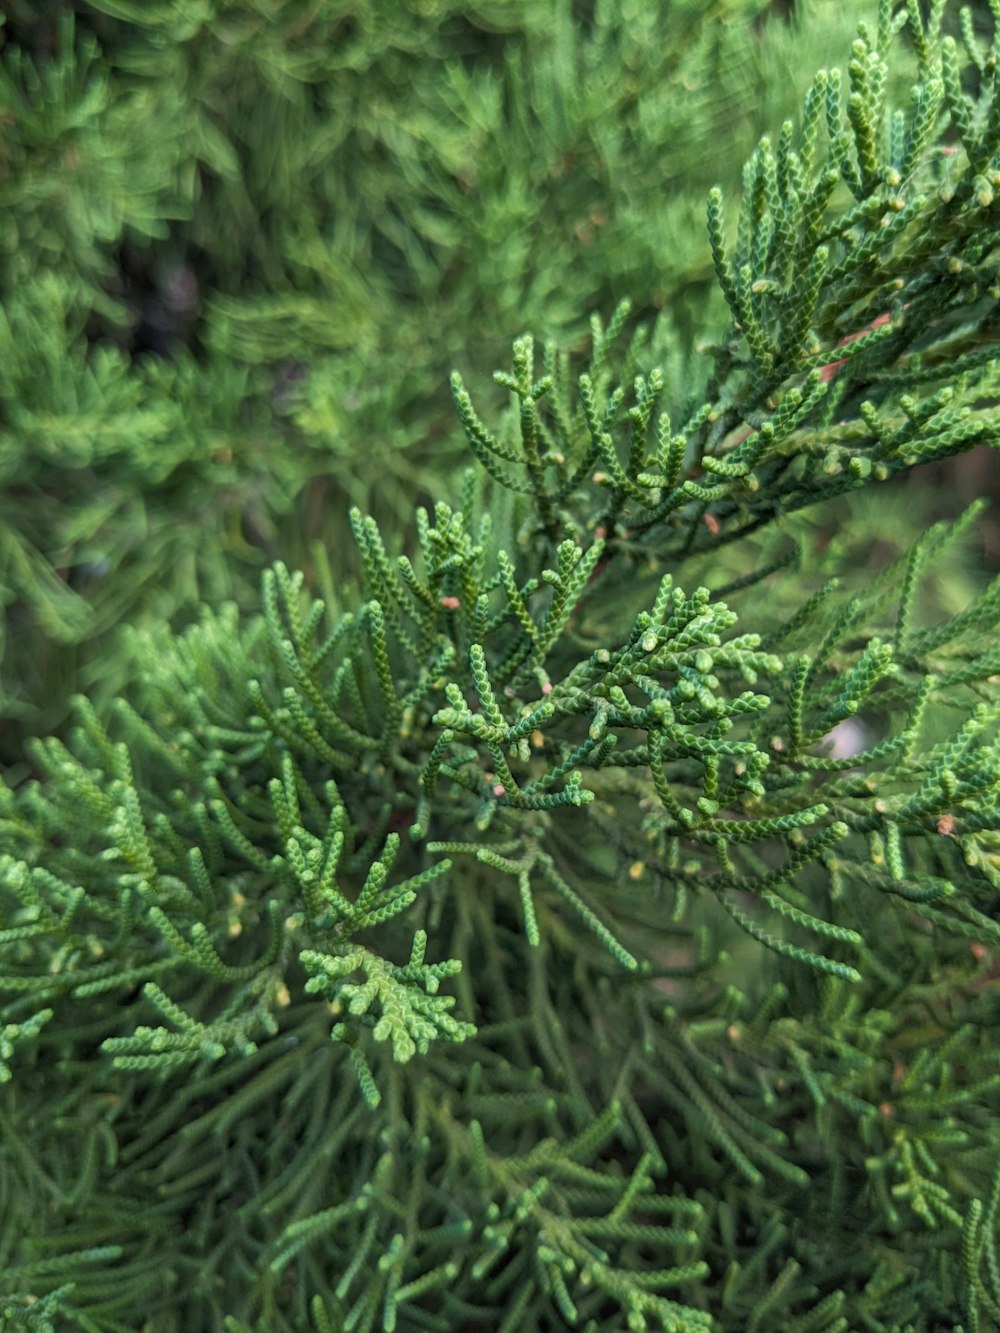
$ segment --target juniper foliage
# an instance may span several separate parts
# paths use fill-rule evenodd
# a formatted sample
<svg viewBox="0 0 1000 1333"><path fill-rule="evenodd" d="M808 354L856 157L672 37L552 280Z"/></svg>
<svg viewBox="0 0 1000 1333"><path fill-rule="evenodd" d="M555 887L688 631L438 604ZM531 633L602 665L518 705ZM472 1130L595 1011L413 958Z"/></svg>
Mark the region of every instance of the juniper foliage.
<svg viewBox="0 0 1000 1333"><path fill-rule="evenodd" d="M137 0L11 0L0 17L0 115L4 129L0 263L0 392L3 396L0 532L3 757L20 758L21 738L60 726L74 691L105 701L128 677L113 630L124 616L189 621L201 599L255 607L261 569L275 558L309 567L314 540L328 547L338 579L357 573L340 537L351 503L375 513L391 532L410 526L416 492L432 494L462 454L445 383L451 365L488 375L519 328L538 327L567 344L577 338L580 316L631 294L704 337L722 302L705 309L712 271L700 221L704 193L716 178L734 179L762 129L790 114L814 62L802 53L848 42L859 0L758 31L765 0L687 0L658 15L640 5L402 0L365 6L208 0L169 6Z"/></svg>
<svg viewBox="0 0 1000 1333"><path fill-rule="evenodd" d="M927 589L983 508L926 530L901 558L854 590L826 577L804 515L893 483L916 465L1000 440L996 343L1000 5L986 47L969 19L944 36L943 5L884 4L854 44L845 86L835 70L817 75L800 114L750 157L736 226L713 190L707 222L719 284L733 318L700 383L679 351L657 368L625 305L594 324L584 371L557 344L520 337L497 383L512 399L504 413L452 377L453 399L474 463L453 500L420 509L406 550L358 509L350 517L366 585L359 597L320 562L317 592L279 562L264 574L260 616L223 604L181 634L142 624L132 633L136 680L106 714L81 696L73 735L32 745L33 776L2 794L3 1299L11 1324L90 1329L558 1329L984 1329L999 1323L996 1015L1000 830L996 627L1000 581L940 616ZM892 105L888 67L911 59L913 95Z"/></svg>

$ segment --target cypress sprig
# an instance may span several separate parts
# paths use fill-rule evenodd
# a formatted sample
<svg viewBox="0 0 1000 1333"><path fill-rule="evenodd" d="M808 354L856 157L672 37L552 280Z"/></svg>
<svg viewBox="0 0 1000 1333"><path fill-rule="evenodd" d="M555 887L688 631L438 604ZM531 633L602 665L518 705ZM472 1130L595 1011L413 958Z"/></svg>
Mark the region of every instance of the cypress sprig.
<svg viewBox="0 0 1000 1333"><path fill-rule="evenodd" d="M0 1126L11 1219L0 1225L0 1313L14 1319L35 1300L41 1318L112 1330L181 1304L214 1327L376 1330L579 1326L675 1329L983 1326L998 1310L994 1104L1000 1079L990 1038L1000 882L995 582L956 611L949 544L963 525L931 526L910 552L889 520L879 532L898 559L837 582L872 490L919 464L1000 440L995 400L996 53L961 17L962 48L942 33L944 5L882 3L852 48L846 92L837 70L816 77L800 114L750 156L738 218L727 224L721 190L709 195L709 245L730 318L698 363L660 331L632 333L628 304L592 324L589 361L521 335L496 383L514 398L505 417L452 377L457 420L479 470L463 475L458 498L414 511L412 540L355 504L349 515L363 587L343 575L350 559L264 573L257 616L228 604L178 632L165 622L133 634L129 696L113 709L82 699L65 741L38 742L0 802ZM576 28L568 10L551 54L541 156L572 96L598 114L609 80L566 78ZM299 110L338 87L314 52L312 18L295 40L295 68L267 64ZM112 7L208 57L222 28L119 1ZM297 419L343 397L322 357L312 357ZM415 274L431 260L387 209L384 241ZM352 79L374 34L361 15L337 40ZM425 208L427 248L446 247L455 207ZM324 226L307 217L298 238L303 273L326 246ZM905 28L917 55L914 94L897 106ZM240 342L235 297L219 296L217 336ZM453 110L470 94L463 62L447 63ZM483 176L507 161L506 137L474 157ZM707 75L675 51L685 90ZM587 24L609 43L609 7L599 5ZM465 21L442 0L433 33ZM529 79L503 83L519 116ZM227 43L251 20L236 7L224 26ZM528 177L505 169L512 211ZM456 147L445 177L471 170Z"/></svg>
<svg viewBox="0 0 1000 1333"><path fill-rule="evenodd" d="M431 1040L442 1039L460 1042L475 1034L474 1025L454 1019L450 1013L455 997L435 995L441 978L453 975L461 966L454 960L432 965L422 962L427 937L419 931L414 937L409 963L399 968L361 948L335 955L305 949L299 957L311 976L305 985L306 992L327 995L337 1012L342 1010L372 1028L375 1041L391 1041L394 1059L405 1064L418 1050L425 1053ZM364 982L350 981L350 975L359 971L365 976ZM335 1026L334 1035L340 1037L347 1023ZM376 1018L370 1011L376 1003L380 1012Z"/></svg>
<svg viewBox="0 0 1000 1333"><path fill-rule="evenodd" d="M42 1009L19 1023L7 1023L0 1031L0 1084L11 1081L12 1073L9 1062L14 1057L16 1049L20 1044L33 1042L38 1036L42 1028L53 1016L53 1009Z"/></svg>

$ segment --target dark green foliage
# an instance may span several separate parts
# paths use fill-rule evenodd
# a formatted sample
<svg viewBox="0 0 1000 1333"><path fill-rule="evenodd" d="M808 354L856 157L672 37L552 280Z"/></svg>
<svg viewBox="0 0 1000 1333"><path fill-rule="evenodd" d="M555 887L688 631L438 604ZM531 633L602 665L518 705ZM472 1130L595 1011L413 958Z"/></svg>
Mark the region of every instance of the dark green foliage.
<svg viewBox="0 0 1000 1333"><path fill-rule="evenodd" d="M996 331L999 5L986 43L963 18L964 54L919 7L884 4L854 45L847 83L819 74L800 115L749 159L738 220L728 224L721 190L709 195L707 232L732 323L699 361L617 307L606 328L597 317L583 368L555 340L514 342L506 413L452 376L456 412L475 462L451 500L417 508L412 534L351 511L363 589L317 549L314 588L280 562L263 574L260 615L221 603L180 633L142 620L130 633L131 683L107 709L79 696L71 733L30 744L31 773L0 796L1 1307L12 1327L107 1329L517 1330L976 1330L1000 1325L997 994L1000 870L999 583L971 590L960 607L940 583L984 509L914 532L899 481L915 465L1000 441ZM876 575L853 581L836 541L817 551L815 524L863 514L869 492L887 532L910 534ZM916 85L900 104L890 68Z"/></svg>
<svg viewBox="0 0 1000 1333"><path fill-rule="evenodd" d="M648 5L390 0L354 7L322 2L161 4L138 0L91 4L12 2L0 61L0 302L0 534L0 603L6 614L2 678L5 758L20 757L20 737L63 721L67 697L81 688L105 698L123 683L127 666L108 633L125 615L188 620L201 599L255 605L261 567L276 557L311 567L313 540L327 547L337 578L356 572L340 538L350 503L372 509L397 532L409 526L413 505L461 455L444 386L452 365L488 374L518 329L541 326L564 340L577 336L580 314L637 293L651 306L668 302L687 335L705 336L710 264L700 222L704 192L720 174L732 180L762 127L789 114L807 75L798 51L847 41L862 0L804 20L799 34L776 22L755 28L764 0L684 0L659 13Z"/></svg>

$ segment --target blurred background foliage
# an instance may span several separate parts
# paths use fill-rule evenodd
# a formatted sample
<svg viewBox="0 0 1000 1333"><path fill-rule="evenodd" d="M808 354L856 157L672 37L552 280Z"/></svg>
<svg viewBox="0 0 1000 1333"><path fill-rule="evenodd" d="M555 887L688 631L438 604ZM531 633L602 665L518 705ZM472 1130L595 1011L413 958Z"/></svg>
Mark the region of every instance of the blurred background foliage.
<svg viewBox="0 0 1000 1333"><path fill-rule="evenodd" d="M6 0L0 66L0 604L5 623L0 675L1 756L17 763L24 735L58 728L74 690L104 698L121 686L129 661L111 640L124 618L184 622L200 599L257 603L259 571L276 555L310 573L319 542L339 582L355 577L345 513L355 503L396 532L466 459L446 389L454 365L474 389L504 360L511 337L528 328L574 348L586 341L586 315L630 297L639 317L655 318L654 351L687 357L697 379L696 343L725 325L704 231L704 195L718 181L735 195L741 166L760 134L794 114L806 84L831 51L844 53L869 2L771 4L761 0L500 0L472 5L461 0Z"/></svg>

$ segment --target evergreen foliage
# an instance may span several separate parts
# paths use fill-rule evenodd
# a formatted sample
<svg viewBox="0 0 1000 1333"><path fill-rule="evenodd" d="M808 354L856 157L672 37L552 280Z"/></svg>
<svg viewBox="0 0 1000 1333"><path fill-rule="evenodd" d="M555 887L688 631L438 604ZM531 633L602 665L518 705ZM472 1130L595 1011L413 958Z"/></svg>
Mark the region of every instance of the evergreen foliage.
<svg viewBox="0 0 1000 1333"><path fill-rule="evenodd" d="M720 189L708 195L708 239L731 326L697 359L619 304L606 325L595 316L586 360L524 334L497 380L509 409L455 373L451 395L473 463L450 498L417 508L411 534L351 510L362 588L318 547L313 580L277 562L262 575L260 613L221 601L182 631L137 619L127 655L133 679L108 708L78 695L70 733L30 743L31 773L0 794L1 1309L12 1327L114 1329L515 1330L978 1330L1000 1325L997 986L1000 875L999 580L947 609L934 584L981 520L983 505L927 528L875 576L853 587L836 544L817 552L809 523L847 512L868 491L891 513L904 473L999 439L997 321L1000 2L984 39L971 14L944 28L944 4L883 4L857 34L846 75L817 74L799 115L749 157L738 216ZM184 7L151 6L144 21L175 42ZM100 9L138 24L140 6L103 0Z"/></svg>
<svg viewBox="0 0 1000 1333"><path fill-rule="evenodd" d="M487 375L523 326L571 342L584 311L611 308L625 295L670 308L688 340L705 336L711 265L700 220L705 192L716 178L735 179L759 131L789 114L811 69L801 52L848 43L861 0L803 17L795 33L778 21L757 30L766 0L685 0L657 13L645 3L400 0L364 5L236 0L167 4L138 0L10 0L0 62L0 117L3 123L0 363L3 421L0 599L6 622L2 668L3 757L19 757L21 737L60 725L75 690L107 699L128 675L110 630L125 616L188 621L201 599L255 607L261 568L276 558L310 568L314 540L328 548L337 578L357 572L340 538L350 504L371 510L395 532L410 527L415 494L429 495L462 454L445 388L453 364Z"/></svg>

